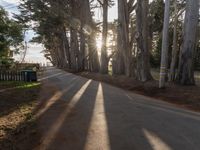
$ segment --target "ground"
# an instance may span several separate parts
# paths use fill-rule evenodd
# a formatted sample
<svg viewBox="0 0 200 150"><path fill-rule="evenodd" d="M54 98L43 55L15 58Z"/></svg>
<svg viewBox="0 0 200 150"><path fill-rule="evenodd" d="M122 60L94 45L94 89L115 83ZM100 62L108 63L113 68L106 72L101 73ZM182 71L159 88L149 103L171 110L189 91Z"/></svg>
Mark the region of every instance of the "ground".
<svg viewBox="0 0 200 150"><path fill-rule="evenodd" d="M4 81L0 83L0 148L0 149L4 150L17 149L27 149L29 146L34 144L33 142L36 138L36 131L37 127L32 113L34 108L36 107L37 101L39 94L40 88L40 84L38 83L14 82L10 82ZM7 90L2 91L1 92L2 88Z"/></svg>
<svg viewBox="0 0 200 150"><path fill-rule="evenodd" d="M42 86L39 100L32 113L34 116L37 127L36 128L38 134L34 133L35 137L37 137L36 143L29 145L29 149L44 150L97 150L180 150L200 150L200 145L199 141L200 137L200 115L198 112L194 112L180 108L172 104L144 96L103 83L85 78L53 68L48 68L40 79Z"/></svg>
<svg viewBox="0 0 200 150"><path fill-rule="evenodd" d="M152 73L155 80L147 82L141 82L136 80L132 78L128 78L124 76L118 76L102 75L98 73L94 73L86 72L76 73L79 75L87 78L92 79L110 84L126 90L132 91L136 93L144 95L150 97L158 99L156 100L166 101L174 104L178 106L179 107L181 107L195 111L200 112L200 83L199 85L200 80L200 76L197 72L196 74L196 78L197 84L194 86L184 86L172 83L166 83L166 88L162 89L159 89L159 87L158 78L159 74L155 69Z"/></svg>

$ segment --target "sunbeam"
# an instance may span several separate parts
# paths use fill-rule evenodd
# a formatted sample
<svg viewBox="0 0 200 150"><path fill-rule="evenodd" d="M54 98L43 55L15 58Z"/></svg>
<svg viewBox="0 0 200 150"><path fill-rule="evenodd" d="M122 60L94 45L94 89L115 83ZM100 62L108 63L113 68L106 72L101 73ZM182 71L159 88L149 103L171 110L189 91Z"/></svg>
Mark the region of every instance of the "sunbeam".
<svg viewBox="0 0 200 150"><path fill-rule="evenodd" d="M74 86L74 84L70 84L67 88L62 91L59 91L54 94L48 101L47 105L46 105L41 109L37 112L35 116L37 117L35 118L38 118L46 112L51 106L57 102L57 100L58 100L62 97L63 93L65 93L66 92ZM74 78L70 81L72 82L77 78Z"/></svg>
<svg viewBox="0 0 200 150"><path fill-rule="evenodd" d="M80 99L91 82L91 80L88 80L75 95L74 95L64 111L59 115L57 120L55 122L50 128L46 135L45 135L42 143L42 147L44 147L45 149L49 149L48 148L50 144L53 140L56 134L62 125L64 121L71 111L75 106Z"/></svg>
<svg viewBox="0 0 200 150"><path fill-rule="evenodd" d="M98 91L96 96L96 100L95 104L91 121L87 137L85 147L84 149L87 150L99 149L110 150L110 144L109 139L108 130L105 113L104 103L104 99L102 90L102 86L103 85L99 84Z"/></svg>
<svg viewBox="0 0 200 150"><path fill-rule="evenodd" d="M145 136L148 140L151 145L153 150L172 150L164 141L157 136L151 132L145 129L143 129L143 132Z"/></svg>

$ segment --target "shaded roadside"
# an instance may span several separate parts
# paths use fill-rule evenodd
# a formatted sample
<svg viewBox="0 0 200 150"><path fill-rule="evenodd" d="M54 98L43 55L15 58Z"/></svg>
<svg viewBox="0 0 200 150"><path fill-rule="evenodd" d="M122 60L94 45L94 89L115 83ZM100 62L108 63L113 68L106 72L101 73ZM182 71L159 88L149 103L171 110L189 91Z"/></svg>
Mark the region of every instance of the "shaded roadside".
<svg viewBox="0 0 200 150"><path fill-rule="evenodd" d="M132 91L136 93L140 94L160 100L166 101L174 104L178 106L179 107L181 107L195 111L200 112L200 86L182 86L171 83L167 83L166 88L164 89L159 89L158 86L158 81L154 80L154 81L145 82L141 82L134 79L123 76L118 76L102 75L98 73L83 72L81 73L75 73L78 75L91 79L98 81L104 82L123 89Z"/></svg>
<svg viewBox="0 0 200 150"><path fill-rule="evenodd" d="M35 108L38 102L39 93L41 88L41 86L39 83L32 86L34 84L28 83L16 83L18 82L2 83L1 81L1 85L3 84L7 86L8 87L20 86L20 88L16 88L11 90L5 91L0 93L0 149L7 150L14 149L26 149L32 146L36 140L38 136L38 134L36 131L37 127L35 117L34 119L33 111ZM6 86L2 86L0 87L4 87Z"/></svg>

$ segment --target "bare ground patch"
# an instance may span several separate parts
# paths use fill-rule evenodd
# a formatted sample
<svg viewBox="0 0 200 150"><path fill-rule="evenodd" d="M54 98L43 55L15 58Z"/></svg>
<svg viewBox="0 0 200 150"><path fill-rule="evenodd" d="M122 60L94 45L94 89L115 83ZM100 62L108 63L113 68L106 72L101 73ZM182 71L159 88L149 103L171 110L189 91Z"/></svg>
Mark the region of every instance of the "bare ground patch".
<svg viewBox="0 0 200 150"><path fill-rule="evenodd" d="M9 90L0 93L0 149L5 150L12 150L10 149L16 150L20 149L21 150L30 149L34 146L35 142L39 135L37 132L37 126L36 121L33 114L33 110L34 110L38 102L38 98L40 90L40 84L36 83L10 82L0 82L0 89L15 87L17 89Z"/></svg>

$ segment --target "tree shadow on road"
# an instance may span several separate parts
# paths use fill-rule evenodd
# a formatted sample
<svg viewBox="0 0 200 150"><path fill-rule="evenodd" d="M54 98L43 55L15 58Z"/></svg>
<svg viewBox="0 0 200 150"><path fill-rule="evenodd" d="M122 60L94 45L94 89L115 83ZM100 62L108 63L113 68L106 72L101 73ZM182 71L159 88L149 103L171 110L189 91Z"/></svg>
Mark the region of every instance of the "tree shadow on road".
<svg viewBox="0 0 200 150"><path fill-rule="evenodd" d="M124 149L129 150L139 150L143 149L147 150L162 149L163 147L168 150L184 149L188 150L193 149L198 149L194 145L199 145L197 138L187 140L186 137L189 139L184 133L184 128L192 133L190 124L192 120L194 126L195 125L197 129L199 122L189 118L179 119L180 116L177 116L165 111L162 111L162 109L153 109L144 105L138 105L124 95L122 90L102 83L103 90L105 111L108 129L108 133L110 142L110 150L120 150ZM193 136L198 134L199 133L194 133ZM181 127L180 130L177 126ZM137 101L141 101L138 98Z"/></svg>
<svg viewBox="0 0 200 150"><path fill-rule="evenodd" d="M68 149L79 150L84 149L85 144L87 140L88 132L92 116L98 88L98 83L94 81L91 81L85 88L81 93L75 93L73 98L69 100L68 104L69 104L73 101L77 101L76 102L73 106L67 105L66 105L62 108L60 118L54 118L58 120L56 121L51 122L56 124L49 124L49 126L54 126L60 124L59 128L57 128L49 142L47 142L48 145L43 144L42 146L48 149ZM76 98L76 94L78 94L77 96ZM61 114L64 113L64 115ZM64 117L64 119L61 118ZM59 121L62 120L62 122ZM71 111L66 111L69 110ZM52 129L51 127L50 130Z"/></svg>

